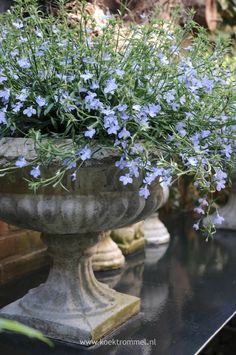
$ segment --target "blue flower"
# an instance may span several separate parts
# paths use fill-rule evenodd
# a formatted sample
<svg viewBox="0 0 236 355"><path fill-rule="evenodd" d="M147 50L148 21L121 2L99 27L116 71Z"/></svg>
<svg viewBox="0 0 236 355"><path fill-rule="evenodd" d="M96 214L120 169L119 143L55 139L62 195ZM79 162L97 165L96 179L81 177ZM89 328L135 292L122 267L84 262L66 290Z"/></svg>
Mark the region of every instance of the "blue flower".
<svg viewBox="0 0 236 355"><path fill-rule="evenodd" d="M28 117L32 117L31 116L36 114L36 110L31 106L27 108L22 112Z"/></svg>
<svg viewBox="0 0 236 355"><path fill-rule="evenodd" d="M90 90L95 90L99 88L99 86L98 82L94 81L93 81L90 87L92 89Z"/></svg>
<svg viewBox="0 0 236 355"><path fill-rule="evenodd" d="M85 74L81 74L81 78L85 79L83 80L86 81L92 78L94 75L87 71L86 70Z"/></svg>
<svg viewBox="0 0 236 355"><path fill-rule="evenodd" d="M161 111L161 106L158 104L149 104L146 108L145 106L145 111L149 116L153 118L154 117Z"/></svg>
<svg viewBox="0 0 236 355"><path fill-rule="evenodd" d="M227 178L227 174L223 171L220 169L218 169L215 174L214 177L214 179L216 183L216 190L219 191L220 191L225 188L226 180Z"/></svg>
<svg viewBox="0 0 236 355"><path fill-rule="evenodd" d="M74 181L72 182L76 181L77 178L76 173L77 172L75 172L71 174L71 181Z"/></svg>
<svg viewBox="0 0 236 355"><path fill-rule="evenodd" d="M65 160L64 158L63 164L69 168L69 169L76 168L77 165L76 162L73 161L72 158L66 158Z"/></svg>
<svg viewBox="0 0 236 355"><path fill-rule="evenodd" d="M41 107L45 106L47 102L46 99L40 96L37 96L35 100L37 104Z"/></svg>
<svg viewBox="0 0 236 355"><path fill-rule="evenodd" d="M127 104L121 104L115 107L117 111L118 110L119 112L123 112L128 108Z"/></svg>
<svg viewBox="0 0 236 355"><path fill-rule="evenodd" d="M113 92L117 89L117 85L115 79L110 79L106 81L106 84L104 89L104 93L106 94L111 93L115 93Z"/></svg>
<svg viewBox="0 0 236 355"><path fill-rule="evenodd" d="M91 138L95 135L96 131L94 128L92 128L90 129L86 131L85 130L84 136L90 138Z"/></svg>
<svg viewBox="0 0 236 355"><path fill-rule="evenodd" d="M25 158L21 156L22 157L19 157L15 163L15 166L19 167L20 168L21 168L27 165L28 163Z"/></svg>
<svg viewBox="0 0 236 355"><path fill-rule="evenodd" d="M31 67L31 65L28 59L26 58L22 58L17 60L17 64L18 64L20 68L25 69L27 69Z"/></svg>
<svg viewBox="0 0 236 355"><path fill-rule="evenodd" d="M10 90L8 89L3 89L5 90L0 90L0 99L1 97L4 102L8 102L8 101L10 97Z"/></svg>
<svg viewBox="0 0 236 355"><path fill-rule="evenodd" d="M78 154L80 157L82 161L88 160L91 159L91 155L92 153L90 149L86 146L85 148L81 149L78 153Z"/></svg>
<svg viewBox="0 0 236 355"><path fill-rule="evenodd" d="M228 145L224 145L224 148L222 152L223 152L224 155L225 153L226 158L230 159L232 154L232 147L229 143Z"/></svg>
<svg viewBox="0 0 236 355"><path fill-rule="evenodd" d="M17 113L20 111L23 106L23 103L22 102L18 102L12 106L14 112Z"/></svg>
<svg viewBox="0 0 236 355"><path fill-rule="evenodd" d="M180 135L181 137L185 137L187 133L186 129L185 131L186 126L184 122L178 122L176 125L176 129Z"/></svg>
<svg viewBox="0 0 236 355"><path fill-rule="evenodd" d="M118 68L118 69L115 70L115 73L119 76L123 76L125 72L124 71L124 70Z"/></svg>
<svg viewBox="0 0 236 355"><path fill-rule="evenodd" d="M122 185L126 185L133 182L132 176L131 178L129 174L125 174L124 176L120 176L119 180L124 184Z"/></svg>
<svg viewBox="0 0 236 355"><path fill-rule="evenodd" d="M213 223L216 224L221 225L224 220L224 217L220 216L218 212L217 211L215 218L214 216Z"/></svg>
<svg viewBox="0 0 236 355"><path fill-rule="evenodd" d="M150 192L147 185L143 186L145 187L140 188L139 192L139 196L142 197L144 197L146 200L150 194Z"/></svg>
<svg viewBox="0 0 236 355"><path fill-rule="evenodd" d="M199 228L199 222L198 222L194 224L193 225L193 229L197 230L195 231L199 230L200 226Z"/></svg>
<svg viewBox="0 0 236 355"><path fill-rule="evenodd" d="M194 212L198 213L199 214L203 214L204 216L205 212L202 207L196 207L195 209L194 207Z"/></svg>
<svg viewBox="0 0 236 355"><path fill-rule="evenodd" d="M38 178L41 174L39 165L38 165L34 167L33 167L31 171L30 170L30 175L34 177L34 178Z"/></svg>
<svg viewBox="0 0 236 355"><path fill-rule="evenodd" d="M16 99L22 102L26 101L26 100L29 95L28 90L26 89L22 89L19 95L16 96Z"/></svg>
<svg viewBox="0 0 236 355"><path fill-rule="evenodd" d="M131 135L129 131L127 130L125 129L127 128L124 128L119 132L118 137L120 139L125 139L130 137Z"/></svg>
<svg viewBox="0 0 236 355"><path fill-rule="evenodd" d="M2 82L7 81L7 77L3 75L1 76L0 77L0 83L4 83Z"/></svg>
<svg viewBox="0 0 236 355"><path fill-rule="evenodd" d="M15 28L20 29L24 27L23 22L19 19L17 19L12 23Z"/></svg>
<svg viewBox="0 0 236 355"><path fill-rule="evenodd" d="M120 127L116 116L111 114L112 115L106 116L104 118L104 127L106 128L109 135L112 134L117 134L118 130L120 130Z"/></svg>
<svg viewBox="0 0 236 355"><path fill-rule="evenodd" d="M7 124L6 115L7 114L3 111L0 111L0 124Z"/></svg>

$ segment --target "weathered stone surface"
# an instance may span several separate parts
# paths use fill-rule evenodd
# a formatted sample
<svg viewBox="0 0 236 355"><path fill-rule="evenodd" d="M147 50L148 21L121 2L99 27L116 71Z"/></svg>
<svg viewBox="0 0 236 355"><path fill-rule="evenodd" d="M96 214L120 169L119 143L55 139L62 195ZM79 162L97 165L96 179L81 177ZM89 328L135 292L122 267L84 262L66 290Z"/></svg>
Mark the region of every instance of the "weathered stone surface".
<svg viewBox="0 0 236 355"><path fill-rule="evenodd" d="M69 173L63 182L68 191L60 187L56 189L50 188L42 189L36 194L28 190L26 185L21 185L20 180L26 173L24 169L20 170L10 176L6 175L0 179L0 218L9 223L22 227L40 231L44 233L44 239L48 246L48 250L54 260L47 282L32 290L23 298L1 310L1 316L12 318L33 326L41 330L50 337L76 343L90 339L98 339L121 324L140 310L140 300L136 297L120 294L97 281L94 276L91 263L91 247L98 243L100 232L118 228L143 220L160 206L163 200L163 191L157 180L151 187L151 194L147 200L139 196L138 191L142 183L142 176L136 179L132 185L123 186L119 179L122 172L115 167L114 163L117 158L104 154L102 150L99 155L93 157L91 161L80 169L76 182L72 182ZM13 139L7 143L17 144L17 156L23 155L19 148L18 139ZM0 139L0 158L5 159L9 152L2 154L3 150Z"/></svg>
<svg viewBox="0 0 236 355"><path fill-rule="evenodd" d="M111 239L110 234L110 232L105 233L101 234L99 242L93 247L93 251L91 252L93 253L92 260L93 270L95 271L110 270L117 269L123 267L125 263L125 259L121 251L115 242Z"/></svg>

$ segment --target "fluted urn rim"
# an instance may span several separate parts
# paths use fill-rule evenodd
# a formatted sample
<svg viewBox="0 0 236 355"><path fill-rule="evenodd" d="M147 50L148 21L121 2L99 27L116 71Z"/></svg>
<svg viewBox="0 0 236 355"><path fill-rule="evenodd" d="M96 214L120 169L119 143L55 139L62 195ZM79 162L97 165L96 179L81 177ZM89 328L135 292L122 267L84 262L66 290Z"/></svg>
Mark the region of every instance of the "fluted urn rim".
<svg viewBox="0 0 236 355"><path fill-rule="evenodd" d="M24 180L24 169L20 169L12 174L0 178L0 218L9 223L25 228L37 230L49 234L71 234L99 232L122 227L144 219L161 205L163 200L163 192L158 180L153 183L150 189L151 195L146 199L139 196L139 189L142 184L142 176L135 179L133 183L125 186L119 181L119 176L124 173L114 165L114 160L117 155L109 154L107 150L100 150L95 153L95 158L80 168L76 181L72 182L69 175L64 182L67 189L60 188L41 189L35 194L27 188L27 184ZM27 145L26 141L19 138L5 140L5 154L1 148L0 140L0 159L14 156L25 149L27 157L32 156L32 142ZM15 148L14 144L19 142L19 146ZM10 148L9 143L14 143Z"/></svg>

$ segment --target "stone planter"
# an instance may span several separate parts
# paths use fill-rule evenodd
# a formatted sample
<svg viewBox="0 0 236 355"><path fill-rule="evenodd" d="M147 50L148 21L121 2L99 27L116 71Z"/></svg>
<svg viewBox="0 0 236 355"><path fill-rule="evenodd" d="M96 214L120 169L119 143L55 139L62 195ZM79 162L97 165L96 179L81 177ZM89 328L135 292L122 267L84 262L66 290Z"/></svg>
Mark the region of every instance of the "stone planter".
<svg viewBox="0 0 236 355"><path fill-rule="evenodd" d="M64 341L86 345L82 341L91 340L97 340L140 311L140 298L116 292L95 279L92 268L91 259L93 252L93 246L97 243L102 232L121 227L137 222L146 218L161 205L163 197L162 189L158 181L151 186L151 194L147 200L138 196L138 191L143 177L136 179L132 185L123 186L119 181L120 171L113 164L118 159L103 149L94 154L93 158L81 168L76 181L72 182L69 173L62 182L68 191L59 186L55 188L47 187L40 190L35 194L29 190L26 183L22 178L28 176L27 172L21 169L14 173L0 178L0 218L8 223L42 232L44 241L47 245L49 253L53 259L53 264L46 282L33 290L29 291L27 295L2 309L0 316L17 320L40 330L47 336ZM32 141L21 139L9 139L0 139L0 165L2 166L10 160L14 160L22 155L29 161L35 156ZM46 176L49 170L54 173L53 166L41 173Z"/></svg>
<svg viewBox="0 0 236 355"><path fill-rule="evenodd" d="M124 255L128 255L138 251L138 250L143 249L145 244L143 226L143 222L139 222L139 223L134 224L124 228L120 228L112 231L111 234L112 239L116 242L118 246L121 250Z"/></svg>

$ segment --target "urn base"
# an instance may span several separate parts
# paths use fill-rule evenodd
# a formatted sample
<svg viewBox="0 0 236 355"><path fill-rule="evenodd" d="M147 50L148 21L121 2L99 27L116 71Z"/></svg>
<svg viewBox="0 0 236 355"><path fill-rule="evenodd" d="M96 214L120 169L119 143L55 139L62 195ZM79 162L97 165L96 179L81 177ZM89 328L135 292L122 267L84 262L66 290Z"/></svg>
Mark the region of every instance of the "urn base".
<svg viewBox="0 0 236 355"><path fill-rule="evenodd" d="M96 341L118 327L140 311L140 299L136 297L116 292L115 299L115 306L110 308L110 309L98 311L94 313L77 315L70 314L70 316L61 314L61 318L54 320L50 319L50 314L47 316L43 315L36 318L25 313L21 306L21 299L18 300L3 308L0 312L0 317L15 320L33 328L40 330L43 334L52 339L87 346L95 345Z"/></svg>

